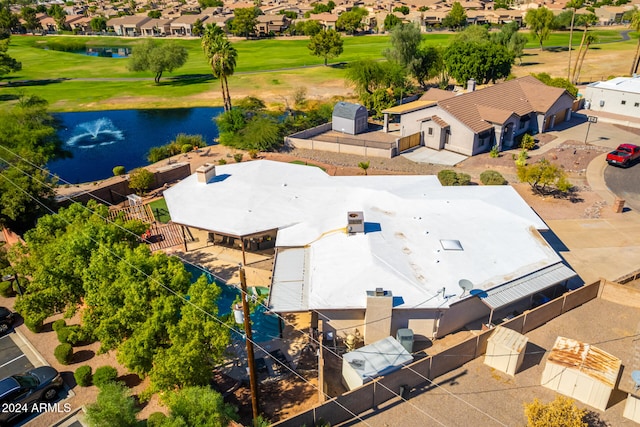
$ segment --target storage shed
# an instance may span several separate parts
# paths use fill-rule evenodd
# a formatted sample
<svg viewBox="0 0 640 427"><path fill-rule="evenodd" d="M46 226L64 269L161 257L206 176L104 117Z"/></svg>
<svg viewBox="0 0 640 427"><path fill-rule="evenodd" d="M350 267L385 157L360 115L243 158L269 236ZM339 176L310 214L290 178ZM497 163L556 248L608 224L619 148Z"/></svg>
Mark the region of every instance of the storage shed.
<svg viewBox="0 0 640 427"><path fill-rule="evenodd" d="M513 330L501 326L497 326L488 341L484 362L487 365L507 374L514 376L521 366L524 360L526 346L528 341L527 337Z"/></svg>
<svg viewBox="0 0 640 427"><path fill-rule="evenodd" d="M332 118L332 130L348 134L355 135L367 131L368 127L368 111L363 105L345 102L338 102L334 107Z"/></svg>
<svg viewBox="0 0 640 427"><path fill-rule="evenodd" d="M541 385L603 411L606 409L611 393L616 387L621 366L621 360L602 350L588 344L564 337L558 337L547 359L546 365L542 375Z"/></svg>
<svg viewBox="0 0 640 427"><path fill-rule="evenodd" d="M405 364L412 361L413 357L409 353L397 340L390 336L386 338L343 355L343 363L342 372L343 382L350 391L359 387L377 377L385 375L398 369Z"/></svg>

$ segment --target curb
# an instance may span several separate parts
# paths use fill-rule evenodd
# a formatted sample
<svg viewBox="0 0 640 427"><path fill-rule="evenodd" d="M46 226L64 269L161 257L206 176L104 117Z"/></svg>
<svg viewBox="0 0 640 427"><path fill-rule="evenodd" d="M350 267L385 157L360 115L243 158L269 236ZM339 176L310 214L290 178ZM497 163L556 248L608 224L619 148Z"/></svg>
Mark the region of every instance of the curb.
<svg viewBox="0 0 640 427"><path fill-rule="evenodd" d="M34 367L43 366L49 365L49 364L33 345L29 341L19 330L14 328L15 335L21 339L23 346L14 339L13 340L23 352L34 366ZM33 358L37 359L38 363L34 363ZM24 347L28 348L28 352L24 351Z"/></svg>

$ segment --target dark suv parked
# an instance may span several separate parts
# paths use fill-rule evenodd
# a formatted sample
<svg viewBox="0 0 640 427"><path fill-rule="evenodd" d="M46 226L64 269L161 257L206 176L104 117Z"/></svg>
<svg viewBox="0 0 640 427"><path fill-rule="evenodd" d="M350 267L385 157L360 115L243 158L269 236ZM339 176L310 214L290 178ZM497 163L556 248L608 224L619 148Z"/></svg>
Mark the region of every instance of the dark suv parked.
<svg viewBox="0 0 640 427"><path fill-rule="evenodd" d="M15 320L15 314L5 307L0 307L0 335L4 334L10 329L13 324Z"/></svg>
<svg viewBox="0 0 640 427"><path fill-rule="evenodd" d="M11 376L0 380L0 424L6 425L12 420L23 414L29 414L37 412L37 403L43 401L51 401L57 397L59 391L63 384L63 380L57 370L49 366L42 366L30 370L22 374Z"/></svg>

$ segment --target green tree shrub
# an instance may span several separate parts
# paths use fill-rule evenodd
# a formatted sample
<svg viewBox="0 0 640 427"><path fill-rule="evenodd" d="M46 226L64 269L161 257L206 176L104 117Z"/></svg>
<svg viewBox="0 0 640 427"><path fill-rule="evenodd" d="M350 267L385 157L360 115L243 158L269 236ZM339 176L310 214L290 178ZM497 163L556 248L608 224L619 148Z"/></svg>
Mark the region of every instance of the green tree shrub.
<svg viewBox="0 0 640 427"><path fill-rule="evenodd" d="M471 177L469 174L463 173L458 173L457 176L457 182L455 185L461 186L465 186L470 184L471 182Z"/></svg>
<svg viewBox="0 0 640 427"><path fill-rule="evenodd" d="M102 366L96 369L93 375L93 384L101 389L108 384L115 383L118 376L117 369L111 366L105 365L107 366Z"/></svg>
<svg viewBox="0 0 640 427"><path fill-rule="evenodd" d="M13 287L11 282L0 282L0 295L1 295L6 298L10 297L14 295Z"/></svg>
<svg viewBox="0 0 640 427"><path fill-rule="evenodd" d="M494 145L489 152L490 158L496 158L500 157L500 153L499 149L497 145Z"/></svg>
<svg viewBox="0 0 640 427"><path fill-rule="evenodd" d="M237 409L233 406L225 402L221 394L207 386L202 387L190 386L167 395L167 402L170 414L169 418L174 422L170 425L199 426L218 426L223 427L228 425L230 421L238 419Z"/></svg>
<svg viewBox="0 0 640 427"><path fill-rule="evenodd" d="M167 416L161 412L153 412L155 413L150 414L147 420L147 427L160 427L164 425L167 419Z"/></svg>
<svg viewBox="0 0 640 427"><path fill-rule="evenodd" d="M43 313L30 313L28 314L22 313L24 320L24 322L28 329L35 333L41 332L43 325L44 320L46 319L47 315Z"/></svg>
<svg viewBox="0 0 640 427"><path fill-rule="evenodd" d="M67 365L70 363L73 356L73 349L71 345L66 343L64 343L57 346L54 351L54 355L56 359L59 363L63 365Z"/></svg>
<svg viewBox="0 0 640 427"><path fill-rule="evenodd" d="M457 181L457 175L455 171L445 169L440 171L437 176L440 182L443 186L452 186L456 185Z"/></svg>
<svg viewBox="0 0 640 427"><path fill-rule="evenodd" d="M236 153L233 155L234 161L238 163L242 161L243 157L243 153Z"/></svg>
<svg viewBox="0 0 640 427"><path fill-rule="evenodd" d="M184 144L183 146L182 144L181 151L184 155L185 154L193 150L193 146L190 144Z"/></svg>
<svg viewBox="0 0 640 427"><path fill-rule="evenodd" d="M143 194L145 190L149 189L153 183L154 179L154 174L146 169L144 168L139 168L134 170L130 173L129 180L129 187L134 190L138 195Z"/></svg>
<svg viewBox="0 0 640 427"><path fill-rule="evenodd" d="M82 387L87 387L91 385L92 377L92 370L91 366L87 365L83 365L76 369L74 373L74 378L77 384Z"/></svg>
<svg viewBox="0 0 640 427"><path fill-rule="evenodd" d="M522 149L519 153L517 159L515 160L516 166L525 166L529 157L526 149Z"/></svg>
<svg viewBox="0 0 640 427"><path fill-rule="evenodd" d="M87 406L87 418L91 427L111 427L115 426L122 427L135 427L139 424L136 415L138 409L133 398L129 395L129 391L127 387L121 384L113 383L109 383L101 387L97 399L95 403Z"/></svg>
<svg viewBox="0 0 640 427"><path fill-rule="evenodd" d="M126 168L123 166L115 166L112 171L114 176L120 176L125 174L126 172Z"/></svg>
<svg viewBox="0 0 640 427"><path fill-rule="evenodd" d="M223 165L227 164L227 163L226 159L219 159L218 162L219 165Z"/></svg>
<svg viewBox="0 0 640 427"><path fill-rule="evenodd" d="M259 151L254 149L252 149L248 151L248 154L251 159L256 159L258 157Z"/></svg>
<svg viewBox="0 0 640 427"><path fill-rule="evenodd" d="M527 150L531 150L535 148L535 141L534 137L527 133L523 135L520 143L520 147L523 149Z"/></svg>
<svg viewBox="0 0 640 427"><path fill-rule="evenodd" d="M584 421L587 412L578 408L573 400L563 396L557 396L555 400L546 404L541 402L536 398L533 402L524 404L527 423L527 427L546 427L550 426L561 427L587 427L588 423Z"/></svg>
<svg viewBox="0 0 640 427"><path fill-rule="evenodd" d="M572 187L571 183L567 180L566 172L557 165L551 163L545 159L543 159L531 165L518 166L517 169L518 178L521 182L525 182L529 183L533 190L537 193L543 195L555 190L559 191L562 193L569 191Z"/></svg>
<svg viewBox="0 0 640 427"><path fill-rule="evenodd" d="M505 178L498 172L494 170L486 170L480 174L480 180L483 185L505 185L507 182Z"/></svg>
<svg viewBox="0 0 640 427"><path fill-rule="evenodd" d="M70 344L69 341L69 336L72 330L68 327L63 327L56 330L56 332L58 340L61 344Z"/></svg>

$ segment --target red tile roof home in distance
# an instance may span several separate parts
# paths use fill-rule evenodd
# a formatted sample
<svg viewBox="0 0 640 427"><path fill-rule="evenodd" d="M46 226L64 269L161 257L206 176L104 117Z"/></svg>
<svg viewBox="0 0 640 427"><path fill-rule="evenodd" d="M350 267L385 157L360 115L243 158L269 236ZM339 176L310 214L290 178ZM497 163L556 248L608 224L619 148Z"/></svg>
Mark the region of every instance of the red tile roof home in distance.
<svg viewBox="0 0 640 427"><path fill-rule="evenodd" d="M443 90L438 88L430 88L418 99L421 101L439 101L456 96L455 92Z"/></svg>
<svg viewBox="0 0 640 427"><path fill-rule="evenodd" d="M509 114L514 113L521 117L534 112L544 113L566 92L565 89L550 87L531 76L526 76L492 86L439 101L438 105L451 114L476 133L491 129L494 125L483 119L481 112L490 114L492 119L496 121L496 114L488 113L489 108L502 110Z"/></svg>

